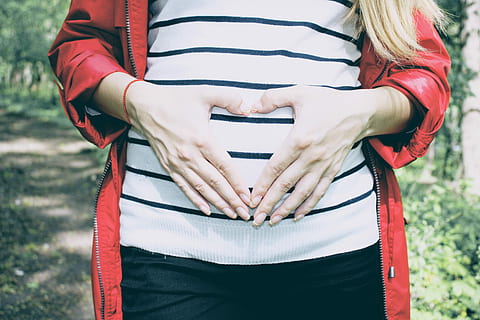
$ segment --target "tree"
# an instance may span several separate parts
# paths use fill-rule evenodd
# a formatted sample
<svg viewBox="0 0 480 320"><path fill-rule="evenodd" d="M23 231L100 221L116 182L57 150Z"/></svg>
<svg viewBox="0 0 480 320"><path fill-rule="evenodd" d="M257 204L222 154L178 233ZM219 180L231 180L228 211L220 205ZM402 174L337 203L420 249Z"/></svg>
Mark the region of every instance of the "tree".
<svg viewBox="0 0 480 320"><path fill-rule="evenodd" d="M32 0L17 1L9 0L1 0L0 5L0 89L11 87L15 88L22 87L30 90L42 82L49 82L48 77L49 68L46 55L66 11L69 1L65 0L40 1Z"/></svg>
<svg viewBox="0 0 480 320"><path fill-rule="evenodd" d="M467 16L464 27L464 35L466 43L463 49L463 55L467 66L473 73L473 77L468 84L472 94L466 98L462 107L462 114L463 116L461 129L462 135L463 163L465 178L471 182L471 186L470 191L475 194L480 195L480 149L478 127L480 123L480 0L475 0L467 5Z"/></svg>

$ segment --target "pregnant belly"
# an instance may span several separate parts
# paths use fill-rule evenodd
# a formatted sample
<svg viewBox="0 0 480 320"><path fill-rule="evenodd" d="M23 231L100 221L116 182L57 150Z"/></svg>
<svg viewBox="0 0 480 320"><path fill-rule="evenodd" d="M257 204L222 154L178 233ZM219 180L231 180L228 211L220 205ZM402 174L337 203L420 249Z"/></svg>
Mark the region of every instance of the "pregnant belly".
<svg viewBox="0 0 480 320"><path fill-rule="evenodd" d="M291 107L279 108L269 114L253 114L247 117L232 114L222 108L214 107L212 111L210 127L215 142L222 146L229 154L236 169L248 187L253 187L271 156L283 147L285 141L293 127L293 112ZM138 134L132 129L129 133L129 142L127 150L127 172L124 184L124 193L156 203L169 204L182 207L195 208L183 193L174 183L168 175L167 171L162 167L144 137ZM351 185L359 185L368 186L372 184L371 174L366 166L360 145L357 145L347 156L337 176L346 176L332 184L316 207L332 206L360 195ZM350 171L358 174L351 176Z"/></svg>
<svg viewBox="0 0 480 320"><path fill-rule="evenodd" d="M226 110L219 108L213 108L210 126L215 140L224 147L231 157L235 164L236 168L244 179L244 181L248 186L253 187L263 168L273 153L279 149L291 130L293 125L293 117L291 108L288 107L284 108L280 108L268 114L254 114L247 117L243 117L231 114Z"/></svg>

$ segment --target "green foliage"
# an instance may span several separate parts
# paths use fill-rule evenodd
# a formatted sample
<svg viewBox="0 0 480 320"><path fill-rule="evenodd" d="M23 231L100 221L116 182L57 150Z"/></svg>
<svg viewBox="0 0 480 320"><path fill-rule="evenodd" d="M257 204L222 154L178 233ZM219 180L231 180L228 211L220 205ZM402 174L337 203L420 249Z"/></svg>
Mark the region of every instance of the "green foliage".
<svg viewBox="0 0 480 320"><path fill-rule="evenodd" d="M412 288L412 318L424 320L480 320L480 198L468 195L466 191L468 186L458 181L461 176L462 151L461 142L462 104L466 97L471 94L468 84L474 74L466 68L462 52L465 41L463 31L467 5L471 1L461 0L438 0L439 5L445 9L451 20L446 32L442 36L452 59L452 66L449 77L452 93L451 103L447 111L444 125L440 131L431 150L432 158L418 160L412 165L400 171L400 184L404 195L405 211L410 223L407 228L409 248ZM422 184L419 179L425 171L421 172L427 161L430 173L441 179L434 184Z"/></svg>
<svg viewBox="0 0 480 320"><path fill-rule="evenodd" d="M400 181L405 199L405 212L409 221L407 228L409 247L412 290L412 318L426 320L480 320L480 315L480 259L480 198L469 196L465 193L466 186L443 181L434 185L418 184L418 164L407 169L400 170Z"/></svg>
<svg viewBox="0 0 480 320"><path fill-rule="evenodd" d="M49 69L46 54L50 46L62 20L65 15L69 1L65 0L38 1L32 0L24 1L4 0L0 2L0 88L22 85L31 88L40 83L47 81Z"/></svg>
<svg viewBox="0 0 480 320"><path fill-rule="evenodd" d="M433 146L435 150L436 166L434 170L435 175L443 177L449 180L457 179L461 174L462 153L461 140L462 106L466 97L471 94L468 83L474 75L466 66L462 52L466 40L463 34L464 24L466 17L466 10L469 0L439 0L438 3L446 12L450 20L446 32L442 36L444 42L450 55L452 61L451 70L449 74L449 81L451 88L451 100L450 105L446 112L444 125L437 136L435 145Z"/></svg>

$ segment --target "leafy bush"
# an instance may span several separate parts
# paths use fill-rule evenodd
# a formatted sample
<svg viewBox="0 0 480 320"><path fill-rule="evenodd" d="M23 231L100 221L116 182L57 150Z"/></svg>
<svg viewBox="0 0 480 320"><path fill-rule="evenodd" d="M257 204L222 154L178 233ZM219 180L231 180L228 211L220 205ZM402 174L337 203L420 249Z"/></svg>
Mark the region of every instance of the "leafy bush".
<svg viewBox="0 0 480 320"><path fill-rule="evenodd" d="M409 248L412 291L412 319L431 320L480 320L480 312L480 198L466 194L467 185L444 182L433 184L422 184L418 182L419 171L415 166L401 170L399 176L404 196L404 208L408 220L407 233Z"/></svg>

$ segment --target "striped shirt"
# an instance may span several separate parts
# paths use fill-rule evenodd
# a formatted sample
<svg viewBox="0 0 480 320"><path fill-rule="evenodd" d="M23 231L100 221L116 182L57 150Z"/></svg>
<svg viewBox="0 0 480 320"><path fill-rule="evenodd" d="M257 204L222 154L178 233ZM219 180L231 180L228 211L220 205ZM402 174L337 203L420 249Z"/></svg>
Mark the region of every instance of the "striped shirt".
<svg viewBox="0 0 480 320"><path fill-rule="evenodd" d="M152 2L148 36L149 46L146 80L158 85L171 86L206 85L231 87L238 91L247 103L255 103L266 89L287 87L298 84L330 87L342 90L353 90L359 87L358 78L360 54L351 24L343 20L351 4L348 0L310 0L286 1L270 0L248 1L204 0L158 0ZM175 184L156 158L146 139L132 129L129 133L127 152L127 170L120 202L121 210L121 245L134 246L154 252L227 264L257 264L304 260L360 249L372 244L378 240L375 210L376 199L373 187L373 179L361 150L361 143L357 143L347 156L340 171L324 196L303 220L294 223L292 214L277 226L253 228L251 224L240 220L232 220L216 209L208 218L196 208ZM254 114L247 117L234 115L221 108L213 108L210 124L216 139L228 152L247 184L252 187L269 158L279 149L294 124L292 109L287 107L267 114Z"/></svg>

